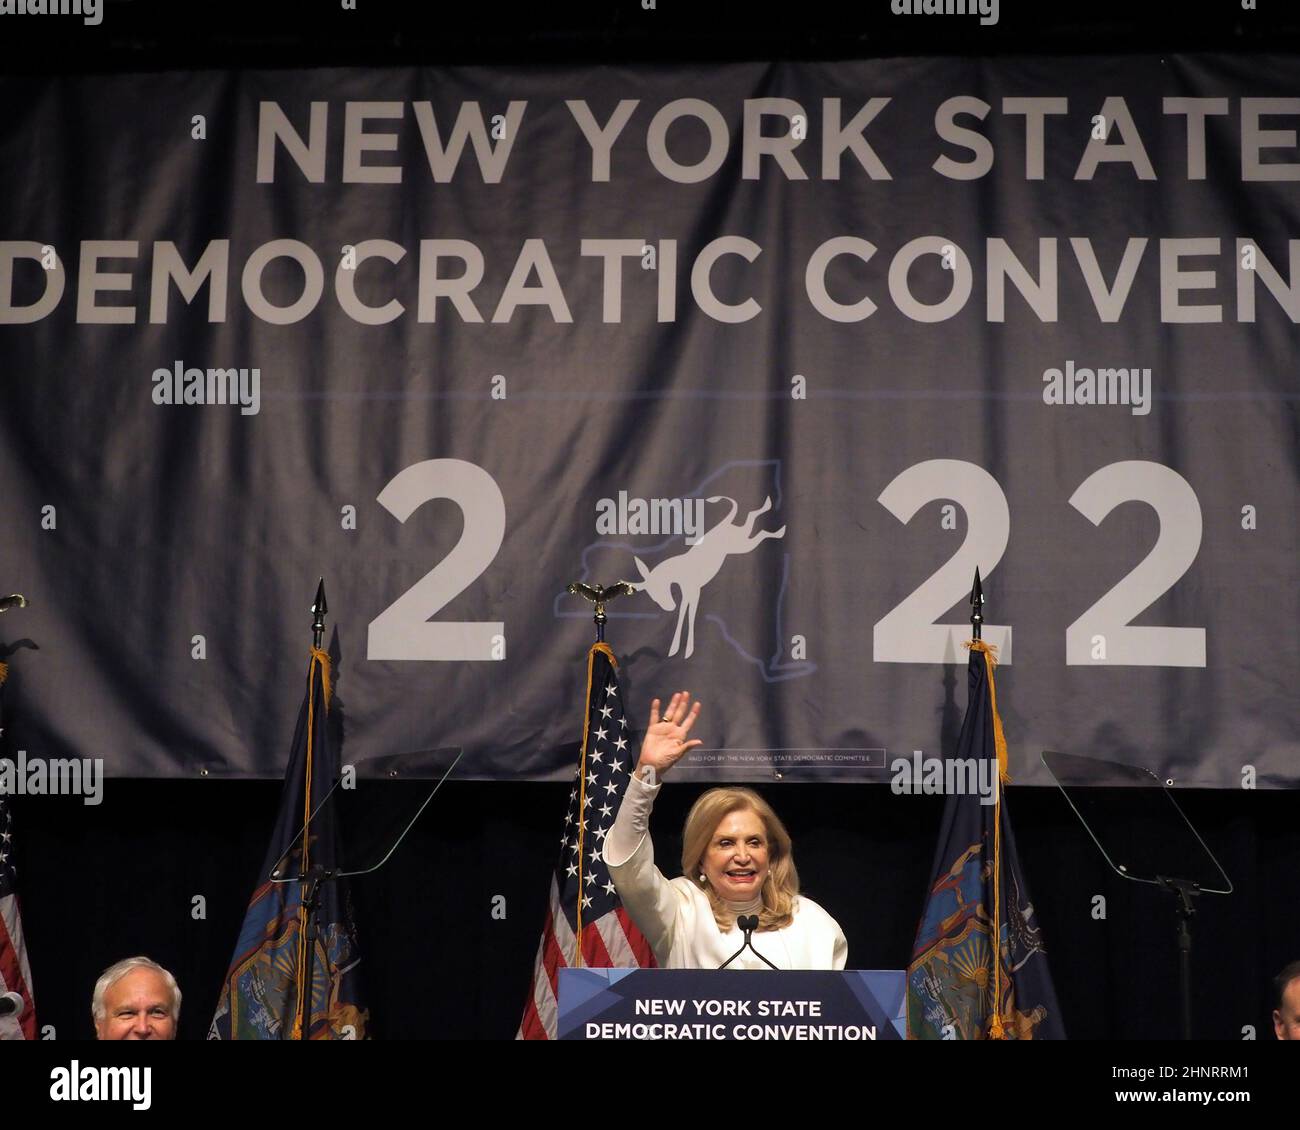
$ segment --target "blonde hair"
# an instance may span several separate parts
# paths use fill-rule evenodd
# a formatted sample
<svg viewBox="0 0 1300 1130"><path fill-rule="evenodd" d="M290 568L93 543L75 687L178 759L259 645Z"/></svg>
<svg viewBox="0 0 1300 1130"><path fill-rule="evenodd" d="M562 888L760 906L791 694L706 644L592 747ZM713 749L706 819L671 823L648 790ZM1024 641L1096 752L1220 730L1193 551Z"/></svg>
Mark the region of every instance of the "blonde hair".
<svg viewBox="0 0 1300 1130"><path fill-rule="evenodd" d="M767 839L769 868L760 892L762 900L758 929L762 931L779 929L792 924L795 899L799 892L799 881L792 855L792 844L788 832L770 805L756 792L746 787L713 788L699 797L688 814L683 832L682 865L684 875L708 896L718 927L725 932L733 929L735 917L701 874L702 861L721 821L734 812L748 810L756 814L764 825Z"/></svg>

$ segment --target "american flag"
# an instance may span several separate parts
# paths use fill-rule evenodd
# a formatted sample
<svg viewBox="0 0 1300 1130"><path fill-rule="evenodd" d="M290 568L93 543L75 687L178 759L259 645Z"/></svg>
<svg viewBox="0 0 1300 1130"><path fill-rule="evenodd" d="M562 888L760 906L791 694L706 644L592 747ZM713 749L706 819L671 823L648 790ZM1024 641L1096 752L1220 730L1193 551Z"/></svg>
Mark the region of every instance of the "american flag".
<svg viewBox="0 0 1300 1130"><path fill-rule="evenodd" d="M598 642L589 650L587 700L581 758L567 806L558 860L551 879L549 906L537 956L529 999L516 1037L520 1039L552 1039L556 1038L558 970L569 967L651 967L656 964L649 945L622 905L602 856L603 842L612 825L637 756L637 742L628 722L615 657L608 646Z"/></svg>
<svg viewBox="0 0 1300 1130"><path fill-rule="evenodd" d="M0 1018L0 1040L36 1039L36 1026L31 988L32 981L23 934L16 891L16 869L14 861L13 827L11 807L6 797L0 792L0 994L16 992L25 999L23 1014L16 1020L12 1016ZM7 666L0 662L0 705Z"/></svg>

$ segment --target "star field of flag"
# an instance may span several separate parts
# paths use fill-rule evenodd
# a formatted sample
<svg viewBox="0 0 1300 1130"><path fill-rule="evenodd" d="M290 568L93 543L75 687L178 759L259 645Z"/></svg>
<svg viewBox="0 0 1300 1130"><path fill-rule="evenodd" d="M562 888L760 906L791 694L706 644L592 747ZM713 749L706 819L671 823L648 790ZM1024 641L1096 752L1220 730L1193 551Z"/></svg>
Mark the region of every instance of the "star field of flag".
<svg viewBox="0 0 1300 1130"><path fill-rule="evenodd" d="M570 924L576 929L579 900L584 921L596 920L621 905L602 855L603 844L616 814L636 759L617 676L607 663L604 667L603 685L592 687L585 775L579 767L569 799L557 868L562 885L561 902Z"/></svg>
<svg viewBox="0 0 1300 1130"><path fill-rule="evenodd" d="M8 800L0 794L0 899L13 894L16 887L16 869L13 861L12 838L12 816Z"/></svg>

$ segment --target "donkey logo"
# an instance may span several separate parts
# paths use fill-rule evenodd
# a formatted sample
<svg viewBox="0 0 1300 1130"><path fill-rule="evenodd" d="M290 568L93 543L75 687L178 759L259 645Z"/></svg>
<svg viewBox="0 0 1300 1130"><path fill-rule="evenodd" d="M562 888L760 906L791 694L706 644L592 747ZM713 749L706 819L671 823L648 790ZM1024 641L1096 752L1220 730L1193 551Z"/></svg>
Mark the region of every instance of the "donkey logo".
<svg viewBox="0 0 1300 1130"><path fill-rule="evenodd" d="M739 509L735 500L725 496L712 496L707 499L708 503L725 502L731 503L728 515L705 531L685 552L662 560L650 570L638 556L633 559L642 576L640 582L628 582L635 591L645 591L666 612L678 607L671 590L675 584L681 596L676 628L669 656L676 655L681 645L682 629L686 627L685 659L693 655L695 619L703 587L717 575L726 557L751 552L765 539L783 537L786 526L774 531L753 531L756 520L773 506L770 496L742 522L734 521Z"/></svg>

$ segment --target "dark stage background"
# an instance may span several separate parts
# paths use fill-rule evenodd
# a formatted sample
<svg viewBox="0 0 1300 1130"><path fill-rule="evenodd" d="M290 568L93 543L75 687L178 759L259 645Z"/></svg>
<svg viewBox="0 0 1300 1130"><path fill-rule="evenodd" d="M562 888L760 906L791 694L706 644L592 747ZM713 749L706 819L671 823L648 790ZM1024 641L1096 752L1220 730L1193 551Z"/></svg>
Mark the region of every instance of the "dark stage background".
<svg viewBox="0 0 1300 1130"><path fill-rule="evenodd" d="M118 958L144 951L174 971L184 992L181 1039L204 1036L277 809L279 782L112 780L105 785L113 803L90 808L69 797L15 798L23 908L40 1025L54 1025L58 1039L90 1039L89 1000L97 973ZM385 871L354 885L365 980L375 1039L510 1038L516 1029L527 993L568 786L562 784L449 781ZM1176 1036L1178 1020L1174 918L1167 895L1115 878L1056 789L1010 787L1008 803L1070 1038L1144 1039ZM1300 833L1290 792L1194 790L1178 796L1236 885L1235 895L1202 898L1194 956L1196 1037L1241 1040L1243 1025L1255 1025L1258 1038L1271 1040L1269 978L1300 953ZM897 796L881 785L786 784L763 789L791 830L804 889L838 918L849 940L850 967L899 968L907 962L925 891L944 798ZM700 787L668 781L653 821L660 864L671 875L685 813ZM1107 898L1106 921L1090 917L1095 894ZM206 921L190 917L195 894L206 897ZM505 896L506 919L491 917L495 894ZM384 788L419 790L405 781Z"/></svg>

